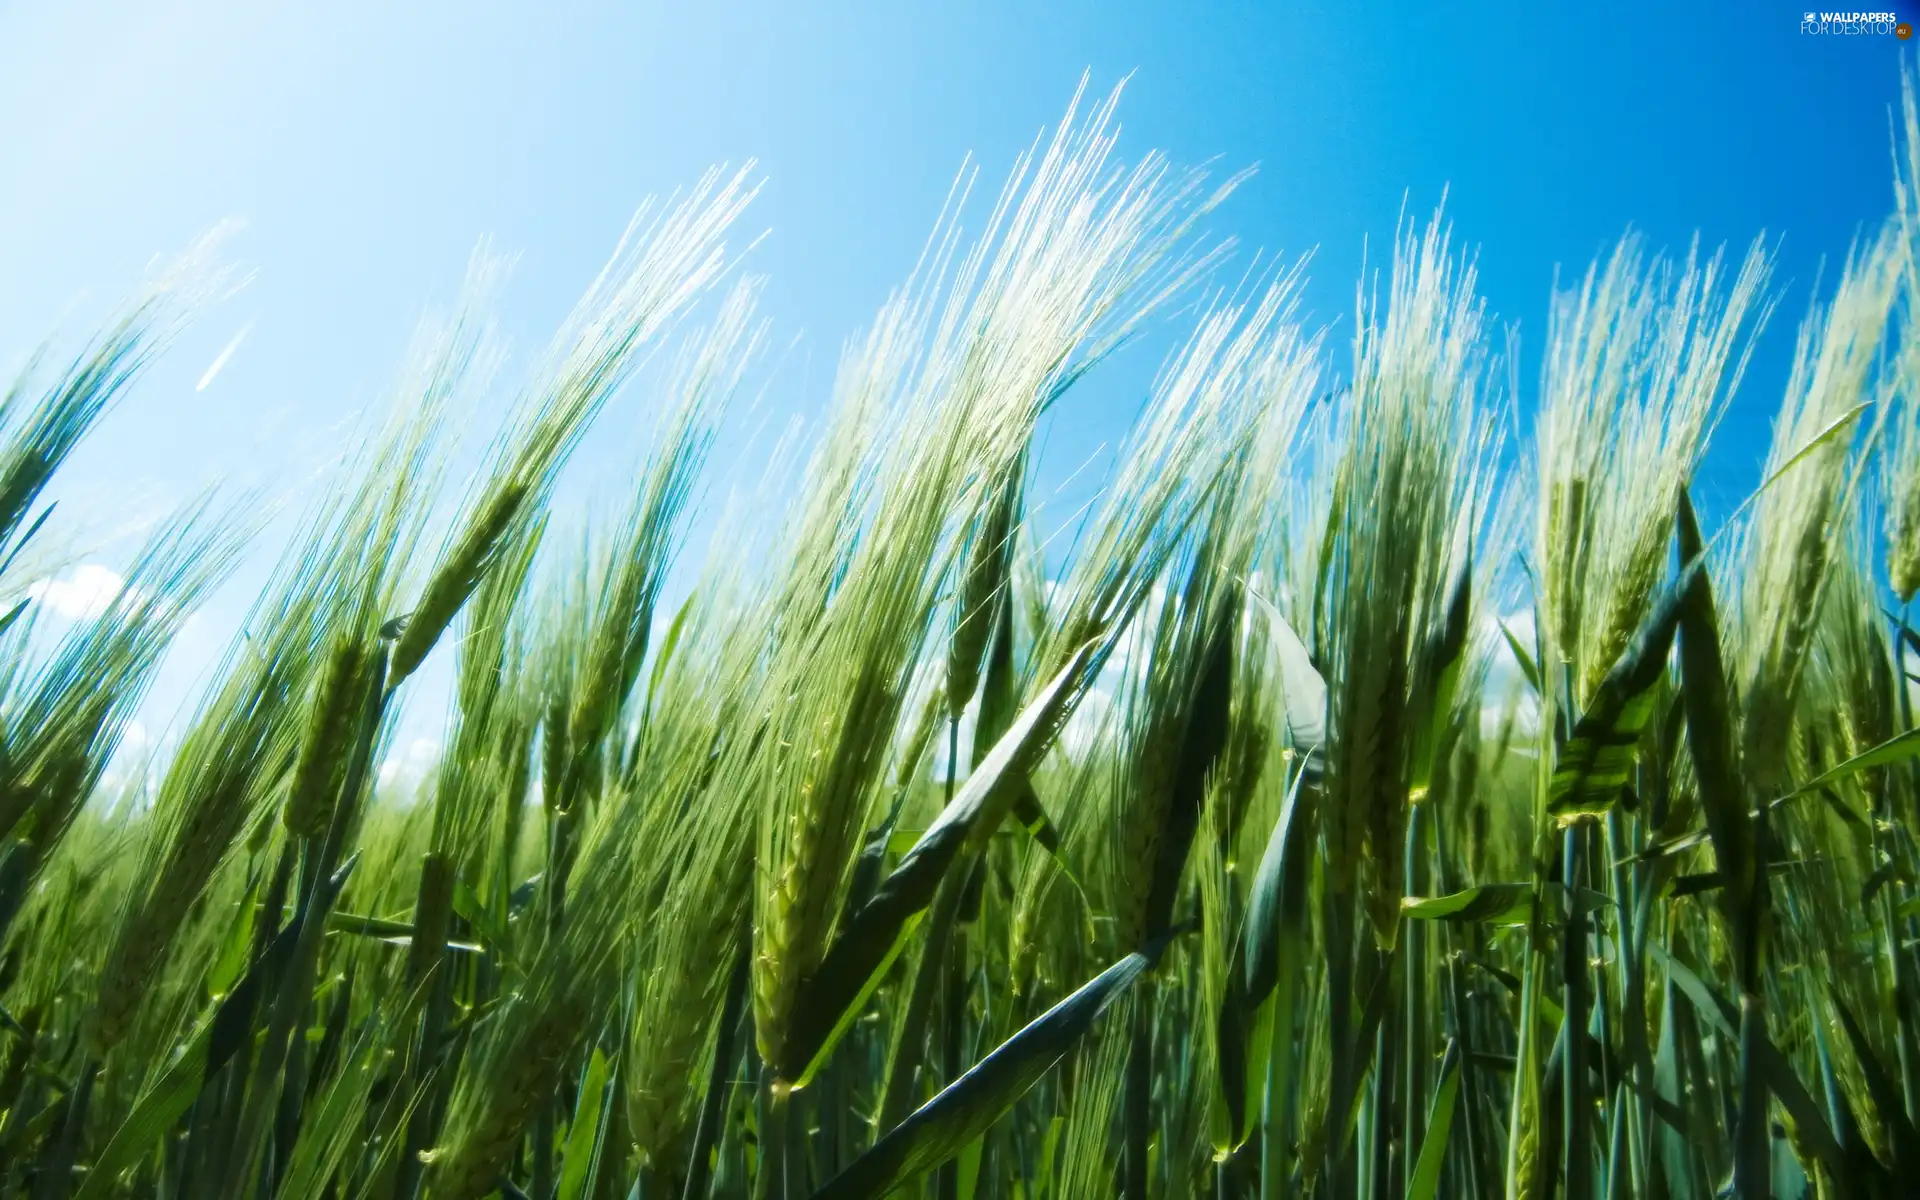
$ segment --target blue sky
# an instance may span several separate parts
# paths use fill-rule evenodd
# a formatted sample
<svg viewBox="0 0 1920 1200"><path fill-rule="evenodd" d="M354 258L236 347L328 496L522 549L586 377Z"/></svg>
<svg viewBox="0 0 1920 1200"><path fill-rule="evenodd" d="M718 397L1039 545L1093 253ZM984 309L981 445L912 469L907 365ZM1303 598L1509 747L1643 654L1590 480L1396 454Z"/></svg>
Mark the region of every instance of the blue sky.
<svg viewBox="0 0 1920 1200"><path fill-rule="evenodd" d="M424 304L450 299L479 236L520 257L501 308L502 327L521 351L537 350L597 267L640 199L690 183L708 164L757 159L768 182L742 233L768 232L748 266L771 277L763 307L781 354L768 403L807 410L824 400L838 348L910 268L963 157L973 154L989 185L1065 106L1084 71L1098 92L1132 73L1121 111L1123 157L1156 147L1180 162L1259 169L1209 226L1269 255L1315 251L1308 302L1342 342L1365 244L1384 245L1404 204L1423 215L1445 194L1458 241L1475 247L1489 307L1537 351L1553 271L1575 272L1631 225L1657 246L1746 242L1764 229L1779 237L1780 314L1716 443L1708 490L1733 495L1751 484L1797 321L1819 269L1891 208L1889 109L1898 99L1900 43L1889 37L1805 37L1792 4L1479 4L1078 3L544 4L447 3L283 5L200 0L0 4L0 368L9 372L46 336L81 332L151 259L226 216L247 223L228 251L257 274L245 291L213 309L86 446L61 487L67 504L105 526L150 515L223 475L259 485L296 479L346 446L346 416L380 398ZM1118 362L1060 414L1049 453L1072 464L1124 433L1154 366L1145 352ZM643 420L632 404L611 411L585 455L622 463ZM205 391L193 386L242 329L241 344ZM1530 395L1536 360L1527 354L1519 378Z"/></svg>

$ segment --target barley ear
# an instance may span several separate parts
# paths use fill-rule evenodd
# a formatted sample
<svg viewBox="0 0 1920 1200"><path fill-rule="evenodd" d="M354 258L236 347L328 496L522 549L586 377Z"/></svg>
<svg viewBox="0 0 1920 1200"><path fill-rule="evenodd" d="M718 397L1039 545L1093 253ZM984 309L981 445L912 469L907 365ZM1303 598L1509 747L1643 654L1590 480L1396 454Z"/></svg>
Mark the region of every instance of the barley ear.
<svg viewBox="0 0 1920 1200"><path fill-rule="evenodd" d="M329 655L302 739L282 820L287 830L304 838L318 838L326 833L357 723L362 714L365 694L366 656L362 647L352 638L341 637Z"/></svg>
<svg viewBox="0 0 1920 1200"><path fill-rule="evenodd" d="M1020 493L1019 473L1016 466L995 491L974 538L963 574L954 633L949 643L947 693L950 718L957 721L978 689L984 657L995 625L995 612L1007 595Z"/></svg>
<svg viewBox="0 0 1920 1200"><path fill-rule="evenodd" d="M415 671L469 599L508 540L516 519L523 514L531 490L525 482L510 480L503 483L482 501L457 541L436 568L413 612L407 617L393 652L389 688L395 688Z"/></svg>

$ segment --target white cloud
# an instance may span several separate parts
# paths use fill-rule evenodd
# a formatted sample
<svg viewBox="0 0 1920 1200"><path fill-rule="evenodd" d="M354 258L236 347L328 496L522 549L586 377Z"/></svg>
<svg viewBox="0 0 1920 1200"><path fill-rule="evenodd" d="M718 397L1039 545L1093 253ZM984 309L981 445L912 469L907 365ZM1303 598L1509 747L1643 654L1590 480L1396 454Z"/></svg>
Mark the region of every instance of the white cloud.
<svg viewBox="0 0 1920 1200"><path fill-rule="evenodd" d="M381 764L378 775L378 784L381 790L407 796L417 791L437 763L441 753L441 742L438 738L416 737L409 740L392 754Z"/></svg>
<svg viewBox="0 0 1920 1200"><path fill-rule="evenodd" d="M1091 688L1083 697L1060 733L1058 745L1071 762L1081 762L1115 732L1113 708L1115 701L1110 685Z"/></svg>
<svg viewBox="0 0 1920 1200"><path fill-rule="evenodd" d="M163 743L163 737L142 720L132 719L124 727L118 744L103 773L97 793L98 797L107 804L116 804L124 800L139 804L150 798L151 792L157 786L162 768L177 747L170 741Z"/></svg>
<svg viewBox="0 0 1920 1200"><path fill-rule="evenodd" d="M1533 614L1528 610L1502 616L1498 625L1488 620L1486 632L1492 647L1483 692L1485 702L1481 715L1483 733L1491 737L1504 722L1510 708L1514 713L1516 731L1523 736L1531 735L1539 725L1539 704L1500 625L1524 648L1531 652L1537 641Z"/></svg>
<svg viewBox="0 0 1920 1200"><path fill-rule="evenodd" d="M28 597L56 616L69 622L97 619L126 587L126 578L115 571L98 563L82 563L63 577L42 579L28 586Z"/></svg>
<svg viewBox="0 0 1920 1200"><path fill-rule="evenodd" d="M1519 662L1501 629L1502 625L1520 645L1532 653L1537 640L1533 615L1531 611L1524 610L1500 617L1497 625L1492 619L1487 619L1485 633L1492 645L1492 650L1486 682L1488 693L1499 695L1507 692L1513 683L1523 679Z"/></svg>

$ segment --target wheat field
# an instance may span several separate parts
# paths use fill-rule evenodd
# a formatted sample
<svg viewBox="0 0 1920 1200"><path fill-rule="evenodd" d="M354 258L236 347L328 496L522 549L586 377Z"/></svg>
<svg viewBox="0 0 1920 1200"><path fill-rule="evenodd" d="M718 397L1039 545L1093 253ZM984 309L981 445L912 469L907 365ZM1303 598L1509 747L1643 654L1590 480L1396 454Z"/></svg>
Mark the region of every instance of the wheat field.
<svg viewBox="0 0 1920 1200"><path fill-rule="evenodd" d="M1909 85L1891 205L1802 316L1759 487L1708 528L1691 503L1704 452L1765 329L1784 325L1768 246L1664 253L1629 236L1552 296L1539 380L1523 385L1445 217L1405 222L1359 290L1348 347L1300 315L1307 263L1229 278L1206 218L1238 181L1117 154L1113 98L1078 106L1015 167L975 229L944 213L918 266L842 354L825 422L777 445L791 485L744 485L697 545L714 444L766 343L737 228L758 180L719 170L642 212L530 374L475 474L449 469L450 428L490 361L485 254L456 313L422 327L388 406L279 546L262 548L217 495L159 525L102 611L64 625L39 612L50 481L222 281L218 247L199 244L153 275L69 364L31 363L0 410L0 1194L29 1198L760 1200L1199 1198L1910 1196L1920 1173L1920 746L1911 604L1920 583L1920 120ZM1144 412L1084 511L1044 514L1038 439L1050 407L1145 328L1179 331ZM247 554L278 562L166 754L127 771L126 734L181 626ZM555 481L608 399L636 379L656 429L643 467L575 539ZM418 790L381 786L399 715L434 653L454 663L445 739Z"/></svg>

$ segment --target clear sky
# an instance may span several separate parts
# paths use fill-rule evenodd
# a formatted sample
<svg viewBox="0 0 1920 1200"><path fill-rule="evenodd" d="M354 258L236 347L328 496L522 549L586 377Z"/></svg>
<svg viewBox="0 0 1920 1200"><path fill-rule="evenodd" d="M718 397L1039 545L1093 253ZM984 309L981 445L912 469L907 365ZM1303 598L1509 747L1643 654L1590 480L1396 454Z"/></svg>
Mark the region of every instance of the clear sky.
<svg viewBox="0 0 1920 1200"><path fill-rule="evenodd" d="M1365 241L1388 239L1404 202L1423 215L1445 195L1458 240L1476 247L1488 304L1536 352L1555 268L1574 273L1631 225L1657 246L1746 242L1763 229L1780 236L1781 315L1716 445L1710 489L1741 491L1752 481L1797 321L1818 271L1891 207L1889 111L1899 95L1899 42L1889 37L1805 36L1801 8L1780 2L1295 4L1234 2L542 3L47 2L0 1L0 372L50 334L81 332L148 262L225 216L246 221L229 253L257 273L248 288L211 311L83 449L60 493L104 525L149 515L223 474L255 483L295 479L345 446L344 416L380 397L424 304L450 299L479 236L520 257L501 314L516 347L537 349L592 275L640 198L686 184L711 163L756 158L768 182L742 233L769 232L748 263L771 278L764 305L781 355L772 402L806 409L825 397L837 348L907 272L965 155L974 155L989 186L1066 104L1084 71L1098 92L1133 73L1121 110L1123 158L1157 147L1179 161L1259 170L1210 225L1251 252L1315 254L1309 302L1342 342ZM1153 363L1122 361L1060 416L1056 461L1079 459L1125 432ZM639 419L629 406L595 437L627 447ZM243 330L236 350L203 391L194 385ZM1880 0L1912 20L1909 0Z"/></svg>

